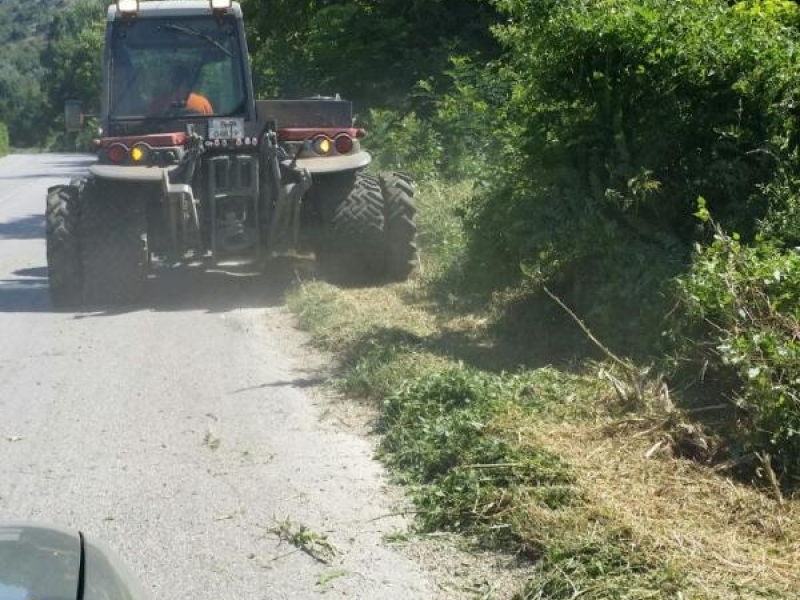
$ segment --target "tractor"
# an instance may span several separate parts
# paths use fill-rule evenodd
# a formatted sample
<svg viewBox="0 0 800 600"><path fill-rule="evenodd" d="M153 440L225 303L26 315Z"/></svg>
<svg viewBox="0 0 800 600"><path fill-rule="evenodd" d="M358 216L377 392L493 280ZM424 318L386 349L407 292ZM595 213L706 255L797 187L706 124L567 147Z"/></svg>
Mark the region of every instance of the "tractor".
<svg viewBox="0 0 800 600"><path fill-rule="evenodd" d="M117 303L141 299L153 264L263 264L278 256L315 256L319 272L333 280L356 280L373 284L407 279L416 261L413 183L404 173L367 174L371 155L361 147L366 132L354 124L352 104L336 96L286 100L255 100L241 7L230 0L118 0L108 8L103 60L103 77L96 159L85 176L48 190L46 210L47 259L51 298L55 307L69 307L88 302ZM81 105L68 101L64 115L68 132L80 129L83 118Z"/></svg>

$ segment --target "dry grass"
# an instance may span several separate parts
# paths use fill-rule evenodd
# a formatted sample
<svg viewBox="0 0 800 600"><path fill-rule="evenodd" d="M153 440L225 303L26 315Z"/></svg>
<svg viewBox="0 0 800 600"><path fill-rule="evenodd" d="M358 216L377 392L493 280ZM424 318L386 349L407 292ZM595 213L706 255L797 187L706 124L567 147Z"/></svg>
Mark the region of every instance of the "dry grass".
<svg viewBox="0 0 800 600"><path fill-rule="evenodd" d="M378 329L400 329L419 336L431 335L436 329L436 318L423 308L410 305L399 296L398 291L401 287L407 294L411 285L377 288L363 288L341 289L319 282L312 281L303 284L288 294L287 301L290 309L297 314L301 326L310 331L318 344L328 350L341 350L349 344L359 340L368 331Z"/></svg>
<svg viewBox="0 0 800 600"><path fill-rule="evenodd" d="M575 469L578 484L588 501L588 505L609 515L658 560L680 570L697 593L709 598L762 598L766 595L778 598L798 598L800 593L800 501L788 501L783 504L754 489L721 476L711 468L667 455L668 449L660 454L649 454L654 446L652 438L612 434L610 429L569 424L547 425L537 422L521 423L516 419L512 425L521 439L535 439L537 444L567 459Z"/></svg>

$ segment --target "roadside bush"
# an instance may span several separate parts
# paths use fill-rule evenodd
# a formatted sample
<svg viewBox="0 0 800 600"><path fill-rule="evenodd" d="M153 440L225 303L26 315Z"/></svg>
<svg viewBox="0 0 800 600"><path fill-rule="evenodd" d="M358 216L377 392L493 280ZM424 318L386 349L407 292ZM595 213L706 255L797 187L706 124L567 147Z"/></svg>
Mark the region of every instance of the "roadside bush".
<svg viewBox="0 0 800 600"><path fill-rule="evenodd" d="M413 104L420 108L418 112L383 109L371 110L367 120L369 148L375 152L379 167L411 171L416 177L439 178L449 181L481 179L489 166L487 158L494 153L497 140L495 136L504 105L511 90L511 82L500 63L494 62L479 67L469 58L452 56L450 60L450 68L436 80L432 78L418 82L412 92Z"/></svg>
<svg viewBox="0 0 800 600"><path fill-rule="evenodd" d="M680 330L687 340L682 353L691 359L697 372L711 368L705 377L724 381L727 387L736 391L735 401L742 413L739 431L742 437L741 453L760 452L772 457L776 470L800 482L800 248L785 250L768 241L759 241L750 246L743 245L737 236L730 236L717 229L714 242L708 247L699 249L691 271L679 280L685 314Z"/></svg>
<svg viewBox="0 0 800 600"><path fill-rule="evenodd" d="M449 85L446 92L435 94L432 86L425 82L419 83L420 90L429 90L432 98L429 120L439 135L444 154L439 165L441 174L448 179L462 179L479 180L486 177L497 142L496 132L501 128L500 123L505 105L511 92L511 81L500 62L491 62L480 67L466 57L451 57L451 67L446 71Z"/></svg>
<svg viewBox="0 0 800 600"><path fill-rule="evenodd" d="M10 144L9 145L9 140L8 131L6 125L0 122L0 156L3 156L8 153Z"/></svg>
<svg viewBox="0 0 800 600"><path fill-rule="evenodd" d="M92 153L96 151L94 141L98 136L99 121L96 118L88 117L81 130L77 132L68 133L64 131L57 132L51 136L47 143L48 150L58 152L67 152Z"/></svg>
<svg viewBox="0 0 800 600"><path fill-rule="evenodd" d="M504 127L497 137L493 181L468 210L465 219L472 239L473 272L503 273L512 281L525 274L551 283L599 335L623 352L656 351L664 314L669 306L665 283L689 267L693 243L704 238L694 216L696 197L703 196L723 228L740 232L743 240L753 240L764 217L778 210L774 203L788 195L769 191L779 177L796 180L795 99L798 95L797 31L758 9L765 4L753 2L731 8L727 1L679 2L672 0L550 0L533 4L522 0L505 0L499 3L511 21L497 31L509 53L509 72L514 81ZM797 11L780 3L789 16Z"/></svg>
<svg viewBox="0 0 800 600"><path fill-rule="evenodd" d="M398 111L386 109L370 110L368 121L368 135L366 145L373 154L375 160L373 168L379 170L397 170L410 173L417 179L431 178L438 172L438 168L443 158L443 151L438 133L434 130L430 123L421 119L413 113L404 114Z"/></svg>

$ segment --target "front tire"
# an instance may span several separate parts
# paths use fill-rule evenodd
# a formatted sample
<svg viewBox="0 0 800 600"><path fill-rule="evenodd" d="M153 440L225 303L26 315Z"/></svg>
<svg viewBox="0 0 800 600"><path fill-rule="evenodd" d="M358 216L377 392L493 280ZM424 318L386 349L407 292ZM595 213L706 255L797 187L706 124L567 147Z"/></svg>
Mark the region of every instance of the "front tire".
<svg viewBox="0 0 800 600"><path fill-rule="evenodd" d="M61 185L49 188L47 197L45 217L46 223L46 247L48 270L49 290L52 304L56 308L73 308L82 301L82 270L79 237L79 187L71 185L67 186Z"/></svg>

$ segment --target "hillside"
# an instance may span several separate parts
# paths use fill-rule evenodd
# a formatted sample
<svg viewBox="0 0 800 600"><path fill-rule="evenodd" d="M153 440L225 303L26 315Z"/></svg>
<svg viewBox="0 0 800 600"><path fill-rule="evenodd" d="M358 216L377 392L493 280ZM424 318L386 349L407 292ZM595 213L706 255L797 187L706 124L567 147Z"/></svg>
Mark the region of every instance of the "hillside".
<svg viewBox="0 0 800 600"><path fill-rule="evenodd" d="M67 5L67 0L34 0L30 2L19 0L3 0L0 4L0 44L4 49L4 59L0 64L0 121L7 123L12 145L35 145L39 140L37 118L44 108L44 99L40 83L44 72L40 63L40 53L45 44L49 25L57 11Z"/></svg>
<svg viewBox="0 0 800 600"><path fill-rule="evenodd" d="M40 40L44 38L47 30L47 26L56 10L63 8L68 4L70 0L33 0L29 1L17 0L3 0L0 4L0 42L4 45L9 44L13 45L32 40Z"/></svg>
<svg viewBox="0 0 800 600"><path fill-rule="evenodd" d="M46 99L40 84L45 72L41 64L40 55L46 43L51 24L58 13L70 4L71 0L1 0L0 5L0 45L3 49L3 59L0 63L0 122L5 122L8 127L12 145L19 146L33 146L41 143L45 132L40 123L47 107Z"/></svg>

